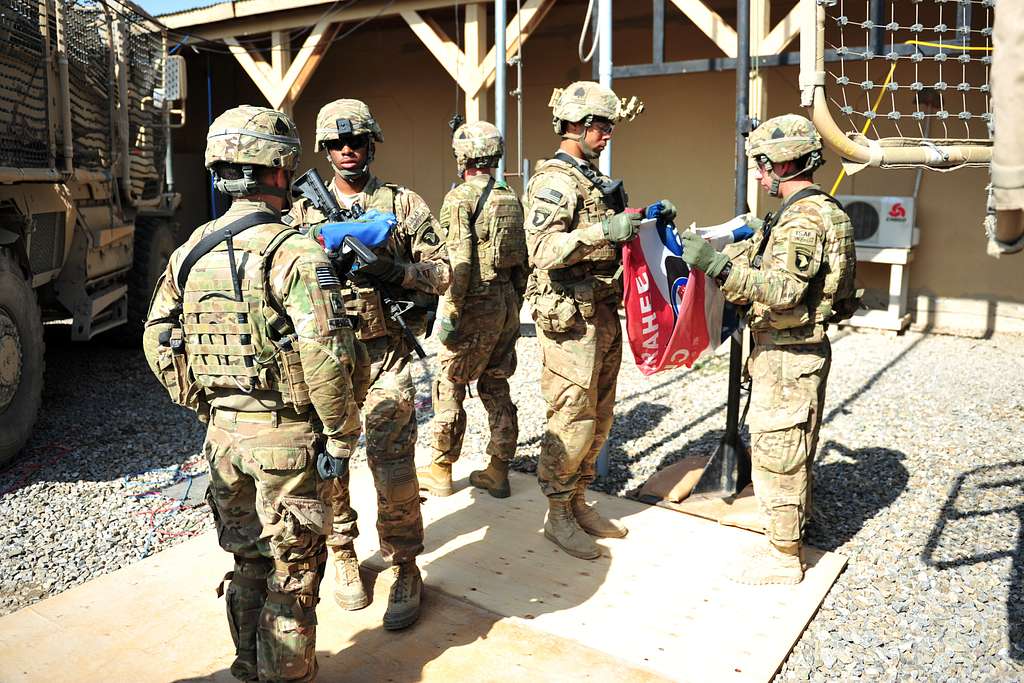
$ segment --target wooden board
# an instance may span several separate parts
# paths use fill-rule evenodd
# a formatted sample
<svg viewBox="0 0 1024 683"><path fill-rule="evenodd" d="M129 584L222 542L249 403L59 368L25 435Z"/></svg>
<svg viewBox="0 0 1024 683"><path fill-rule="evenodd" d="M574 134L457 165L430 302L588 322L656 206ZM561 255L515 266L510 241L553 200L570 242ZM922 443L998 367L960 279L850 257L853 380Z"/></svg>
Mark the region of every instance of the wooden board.
<svg viewBox="0 0 1024 683"><path fill-rule="evenodd" d="M513 473L513 496L500 501L467 485L469 465L456 465L457 493L447 498L428 497L423 507L426 530L426 551L419 562L431 587L533 628L610 653L629 665L651 669L671 679L683 681L768 681L774 675L847 561L842 556L811 549L807 555L809 567L805 580L798 586L748 587L726 580L725 572L757 543L764 543L763 536L676 512L602 494L588 494L604 515L621 518L631 530L625 539L603 540L604 557L592 562L571 558L542 536L546 501L533 477ZM357 545L370 566L382 567L371 522L374 508L372 487L356 483L352 491L363 529Z"/></svg>
<svg viewBox="0 0 1024 683"><path fill-rule="evenodd" d="M606 555L593 563L569 557L541 536L546 503L533 477L515 474L512 497L501 501L461 485L448 499L429 498L424 505L427 550L420 560L428 586L422 619L412 628L396 635L380 628L387 593L387 572L375 582L373 605L359 612L343 612L332 602L333 576L324 581L317 636L322 681L518 681L767 681L775 673L846 561L838 554L810 552L807 579L796 587L744 587L727 582L723 573L760 536L656 507L593 493L601 512L622 518L632 530L626 539L602 541ZM215 597L214 585L232 564L210 533L0 619L0 679L6 683L26 681L228 681L232 649L225 621L223 601ZM374 530L375 498L367 469L353 470L354 502L364 529L357 543L367 566L382 567ZM456 464L456 474L465 476L470 468Z"/></svg>
<svg viewBox="0 0 1024 683"><path fill-rule="evenodd" d="M226 623L223 599L216 598L213 585L231 566L230 556L218 547L212 532L0 619L0 681L7 683L70 681L81 683L233 682L228 669L234 655ZM414 627L396 634L380 627L389 589L389 573L375 581L372 605L357 612L344 612L332 602L333 578L329 574L323 585L325 598L318 608L318 680L342 683L436 681L538 681L556 683L573 680L643 683L665 681L661 676L620 663L611 655L504 620L499 616L428 588L422 617Z"/></svg>

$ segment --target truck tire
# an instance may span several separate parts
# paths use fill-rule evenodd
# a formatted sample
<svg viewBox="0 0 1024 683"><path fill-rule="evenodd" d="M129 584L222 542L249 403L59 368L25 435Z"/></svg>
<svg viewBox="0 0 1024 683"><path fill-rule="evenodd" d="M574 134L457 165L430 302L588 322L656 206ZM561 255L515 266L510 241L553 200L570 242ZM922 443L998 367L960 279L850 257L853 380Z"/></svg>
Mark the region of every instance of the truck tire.
<svg viewBox="0 0 1024 683"><path fill-rule="evenodd" d="M128 282L127 323L109 332L110 338L118 345L137 347L141 345L143 328L152 296L159 277L163 274L171 254L177 246L177 223L166 218L139 218L136 222L133 265Z"/></svg>
<svg viewBox="0 0 1024 683"><path fill-rule="evenodd" d="M40 408L44 376L44 337L40 311L35 294L18 266L8 253L0 250L0 465L7 463L19 452L29 438Z"/></svg>

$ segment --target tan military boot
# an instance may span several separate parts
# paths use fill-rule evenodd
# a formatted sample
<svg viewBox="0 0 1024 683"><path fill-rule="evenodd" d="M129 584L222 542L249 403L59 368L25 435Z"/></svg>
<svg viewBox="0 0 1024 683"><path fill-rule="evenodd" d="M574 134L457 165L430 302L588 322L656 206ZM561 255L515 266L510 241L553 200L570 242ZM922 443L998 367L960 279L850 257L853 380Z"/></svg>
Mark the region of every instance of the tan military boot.
<svg viewBox="0 0 1024 683"><path fill-rule="evenodd" d="M762 585L775 584L792 585L799 584L803 578L803 567L801 559L800 546L798 545L790 552L785 552L770 542L758 547L735 571L729 573L727 577L735 582L750 585Z"/></svg>
<svg viewBox="0 0 1024 683"><path fill-rule="evenodd" d="M388 606L383 618L383 627L388 630L397 630L405 628L413 624L418 618L421 599L422 581L418 567L414 561L393 566L394 582L390 590Z"/></svg>
<svg viewBox="0 0 1024 683"><path fill-rule="evenodd" d="M359 571L359 563L352 543L343 546L335 547L333 554L336 581L335 586L334 598L337 604L343 609L351 611L362 609L368 605L370 601L363 585Z"/></svg>
<svg viewBox="0 0 1024 683"><path fill-rule="evenodd" d="M621 538L627 535L628 529L618 521L605 518L595 511L591 504L586 503L583 491L577 491L572 500L571 510L580 527L587 533L593 536L605 538Z"/></svg>
<svg viewBox="0 0 1024 683"><path fill-rule="evenodd" d="M601 556L601 549L587 533L578 524L571 510L571 502L567 500L549 499L549 509L544 528L544 536L576 558L592 560Z"/></svg>
<svg viewBox="0 0 1024 683"><path fill-rule="evenodd" d="M470 474L469 481L475 487L485 489L493 498L506 498L510 496L510 485L508 477L509 463L492 456L486 469L474 471Z"/></svg>
<svg viewBox="0 0 1024 683"><path fill-rule="evenodd" d="M448 463L436 463L416 469L419 484L419 490L424 490L435 496L442 497L450 496L453 492L452 473L452 465Z"/></svg>

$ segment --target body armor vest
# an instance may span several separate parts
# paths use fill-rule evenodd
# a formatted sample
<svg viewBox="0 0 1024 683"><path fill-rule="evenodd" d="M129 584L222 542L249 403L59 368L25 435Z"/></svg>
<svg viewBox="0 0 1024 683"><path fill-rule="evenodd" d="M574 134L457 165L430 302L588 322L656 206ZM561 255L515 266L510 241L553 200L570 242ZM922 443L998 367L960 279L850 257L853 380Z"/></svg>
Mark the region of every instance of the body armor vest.
<svg viewBox="0 0 1024 683"><path fill-rule="evenodd" d="M751 308L750 328L755 331L772 331L773 339L779 343L791 343L821 340L827 323L838 323L852 315L859 300L855 287L856 254L853 229L848 214L823 194L816 194L799 201L815 203L824 223L822 264L808 283L803 300L792 309L776 312L761 304L754 303ZM765 251L771 251L774 239L774 231L768 238ZM780 223L786 219L784 213L780 218Z"/></svg>
<svg viewBox="0 0 1024 683"><path fill-rule="evenodd" d="M573 266L549 270L535 269L534 274L541 289L547 287L572 293L577 302L584 306L594 301L600 301L613 296L620 297L622 292L620 267L621 257L620 247L608 241L594 249ZM615 214L615 210L608 206L604 196L589 179L573 166L557 159L551 159L539 165L537 174L556 172L569 177L577 190L575 216L571 229L575 230L586 228Z"/></svg>
<svg viewBox="0 0 1024 683"><path fill-rule="evenodd" d="M473 236L473 268L471 272L470 291L481 290L490 282L510 282L512 268L525 267L528 258L525 235L523 209L514 191L507 187L494 186L474 224L469 226Z"/></svg>
<svg viewBox="0 0 1024 683"><path fill-rule="evenodd" d="M243 300L237 300L231 275L227 245L222 243L200 259L190 273L183 292L182 322L188 371L208 396L222 390L246 393L265 391L279 394L283 402L300 411L310 405L308 388L304 380L298 350L293 347L290 324L270 292L268 272L274 252L287 239L299 232L280 224L256 226L234 237L233 245Z"/></svg>

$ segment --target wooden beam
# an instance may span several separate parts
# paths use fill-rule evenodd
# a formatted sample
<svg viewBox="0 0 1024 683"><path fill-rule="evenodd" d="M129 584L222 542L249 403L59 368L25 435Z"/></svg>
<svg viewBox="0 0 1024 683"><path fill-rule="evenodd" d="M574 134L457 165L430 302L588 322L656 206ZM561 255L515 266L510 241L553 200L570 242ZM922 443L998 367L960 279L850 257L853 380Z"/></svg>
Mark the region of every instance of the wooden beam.
<svg viewBox="0 0 1024 683"><path fill-rule="evenodd" d="M247 48L240 45L235 37L227 37L225 42L236 59L257 86L272 107L277 108L275 100L275 92L276 80L273 75L270 65L260 58L254 57Z"/></svg>
<svg viewBox="0 0 1024 683"><path fill-rule="evenodd" d="M474 76L486 58L487 50L486 42L487 34L487 14L485 5L475 4L465 7L464 35L465 39L465 58L467 63L474 66ZM478 89L474 94L465 93L465 114L467 122L472 122L487 118L487 100Z"/></svg>
<svg viewBox="0 0 1024 683"><path fill-rule="evenodd" d="M738 51L738 41L736 32L724 20L721 16L709 8L700 0L670 0L674 5L681 11L729 57L736 58Z"/></svg>
<svg viewBox="0 0 1024 683"><path fill-rule="evenodd" d="M280 86L291 63L291 49L290 36L282 31L274 31L271 35L272 40L271 55L271 72L276 82L275 95L280 91ZM285 101L274 105L275 107L289 116L293 118L293 111L292 102Z"/></svg>
<svg viewBox="0 0 1024 683"><path fill-rule="evenodd" d="M318 66L340 27L340 24L333 24L325 17L315 25L292 61L287 71L278 84L275 93L275 101L282 105L286 103L292 105L296 102Z"/></svg>
<svg viewBox="0 0 1024 683"><path fill-rule="evenodd" d="M466 78L466 58L464 54L446 34L436 22L430 18L421 16L418 12L411 10L403 10L399 13L420 40L464 91L469 91L469 82Z"/></svg>
<svg viewBox="0 0 1024 683"><path fill-rule="evenodd" d="M751 0L750 9L750 54L753 56L765 54L763 46L771 27L770 18L771 0ZM767 92L764 72L757 65L757 60L755 56L752 60L752 69L750 75L749 108L748 115L763 121L767 114ZM761 197L759 184L755 177L756 165L748 159L747 203L753 215L761 215L760 201Z"/></svg>
<svg viewBox="0 0 1024 683"><path fill-rule="evenodd" d="M798 2L796 6L773 28L762 43L760 51L756 52L752 50L752 54L759 55L779 55L800 32L801 9L802 3Z"/></svg>
<svg viewBox="0 0 1024 683"><path fill-rule="evenodd" d="M527 0L522 6L520 11L512 19L506 29L506 60L515 55L520 48L520 44L525 42L554 5L554 0ZM467 93L477 93L482 89L490 87L494 80L496 68L495 61L495 50L493 45L484 59L480 64L472 88L467 89Z"/></svg>

